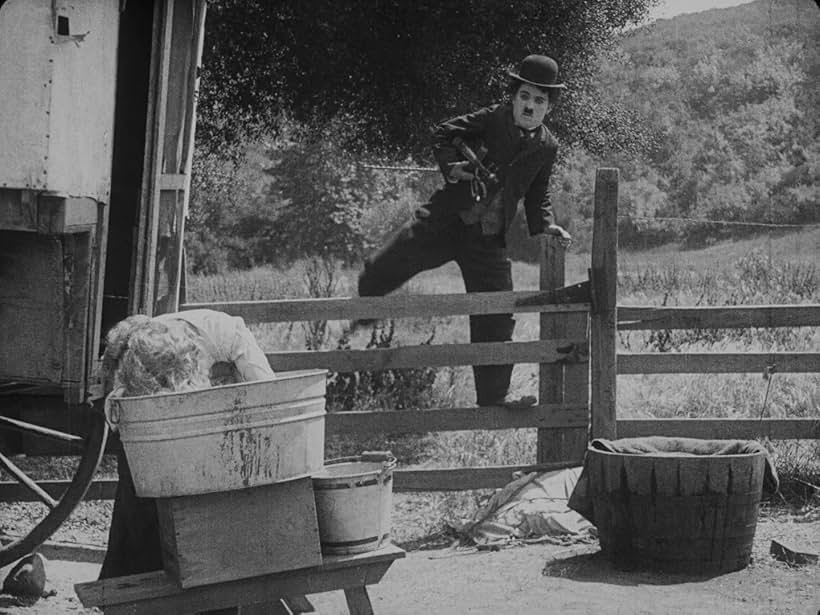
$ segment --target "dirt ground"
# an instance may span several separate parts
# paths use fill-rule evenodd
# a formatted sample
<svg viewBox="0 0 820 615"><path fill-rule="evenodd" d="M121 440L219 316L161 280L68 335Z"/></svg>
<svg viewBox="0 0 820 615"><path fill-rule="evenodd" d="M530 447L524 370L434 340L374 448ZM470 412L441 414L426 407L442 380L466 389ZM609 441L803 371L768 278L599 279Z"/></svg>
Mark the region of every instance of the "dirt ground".
<svg viewBox="0 0 820 615"><path fill-rule="evenodd" d="M594 543L569 547L546 544L510 547L497 551L440 549L409 552L405 559L396 561L380 584L369 587L375 613L385 615L414 615L427 613L598 614L784 614L817 615L820 611L820 564L792 568L768 555L771 538L777 538L816 552L820 549L820 514L799 516L774 515L759 520L751 565L743 570L710 578L672 576L649 571L619 571L603 558ZM49 615L63 613L90 614L98 611L81 607L73 591L73 583L96 579L100 564L53 558L48 562L49 586L57 593L30 606L19 606L11 596L0 594L0 613L11 615ZM309 597L321 615L347 614L342 592L331 592Z"/></svg>

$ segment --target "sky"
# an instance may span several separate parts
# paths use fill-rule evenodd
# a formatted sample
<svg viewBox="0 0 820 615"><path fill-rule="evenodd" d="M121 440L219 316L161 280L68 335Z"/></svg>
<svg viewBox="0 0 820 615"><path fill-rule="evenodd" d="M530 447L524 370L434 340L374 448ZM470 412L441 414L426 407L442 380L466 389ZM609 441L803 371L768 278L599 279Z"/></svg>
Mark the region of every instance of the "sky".
<svg viewBox="0 0 820 615"><path fill-rule="evenodd" d="M680 14L698 12L715 8L725 8L747 3L751 0L664 0L661 4L650 12L650 20L662 18L669 18Z"/></svg>

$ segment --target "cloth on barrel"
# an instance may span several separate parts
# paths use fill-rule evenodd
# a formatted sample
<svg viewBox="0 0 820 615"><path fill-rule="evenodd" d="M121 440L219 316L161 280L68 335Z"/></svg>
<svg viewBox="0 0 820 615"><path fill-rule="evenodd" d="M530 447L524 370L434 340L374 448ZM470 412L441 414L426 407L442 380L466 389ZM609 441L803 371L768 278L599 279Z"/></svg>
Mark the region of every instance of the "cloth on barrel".
<svg viewBox="0 0 820 615"><path fill-rule="evenodd" d="M586 536L592 525L576 512L568 508L567 501L581 472L581 467L544 472L531 472L518 477L494 494L487 503L465 522L453 525L462 538L478 545L490 545L504 543L517 539L535 539L546 536L557 536L570 539L579 536Z"/></svg>
<svg viewBox="0 0 820 615"><path fill-rule="evenodd" d="M765 464L763 488L764 492L776 492L779 487L779 480L774 466L765 447L758 442L751 440L708 440L692 438L678 438L658 436L627 438L613 440L603 439L594 439L589 446L595 449L614 453L633 454L646 454L666 456L686 456L731 455L763 453L765 457ZM578 512L591 522L595 523L593 506L589 491L589 480L586 460L584 466L570 497L568 505L573 510Z"/></svg>

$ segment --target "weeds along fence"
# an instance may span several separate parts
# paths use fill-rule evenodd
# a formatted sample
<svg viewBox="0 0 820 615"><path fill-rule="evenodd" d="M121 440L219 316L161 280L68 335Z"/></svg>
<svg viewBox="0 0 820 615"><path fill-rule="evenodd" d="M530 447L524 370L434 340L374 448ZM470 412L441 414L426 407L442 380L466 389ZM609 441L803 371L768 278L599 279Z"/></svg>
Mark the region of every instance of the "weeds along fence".
<svg viewBox="0 0 820 615"><path fill-rule="evenodd" d="M413 410L336 412L327 415L327 434L367 435L523 428L537 428L536 457L531 465L398 470L395 475L396 491L460 490L498 487L507 483L513 470L553 469L580 463L589 437L623 437L653 435L708 438L820 439L820 418L762 419L616 419L617 374L820 372L820 352L732 353L616 353L617 330L708 328L795 327L820 325L820 305L701 307L616 307L618 170L598 169L595 182L593 242L589 281L566 288L564 254L555 238L544 237L540 270L540 290L486 293L208 303L182 305L182 309L208 307L243 317L249 323L433 317L511 312L540 312L539 340L499 343L422 345L390 348L272 352L267 355L274 370L320 368L342 372L411 368L514 363L539 363L539 404L525 411L493 407L466 407Z"/></svg>

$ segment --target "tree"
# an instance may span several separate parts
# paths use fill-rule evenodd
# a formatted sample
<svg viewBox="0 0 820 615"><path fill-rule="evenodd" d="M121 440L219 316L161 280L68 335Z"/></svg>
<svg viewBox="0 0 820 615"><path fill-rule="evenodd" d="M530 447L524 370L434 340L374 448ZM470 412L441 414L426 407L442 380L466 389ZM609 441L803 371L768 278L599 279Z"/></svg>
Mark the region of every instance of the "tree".
<svg viewBox="0 0 820 615"><path fill-rule="evenodd" d="M639 148L644 138L640 128L625 109L608 105L606 97L596 95L591 78L597 59L625 26L638 23L658 0L524 0L515 3L492 0L435 1L429 0L316 0L308 3L259 0L214 0L209 4L200 99L199 144L210 151L224 151L248 135L271 130L280 111L286 111L299 121L319 126L340 111L360 117L359 130L350 130L349 149L367 148L409 154L427 153L428 127L441 119L499 99L508 80L504 69L515 68L523 56L537 51L557 58L569 90L554 125L566 142L582 142L596 149L612 145L622 148ZM604 127L609 138L602 142L598 131Z"/></svg>

